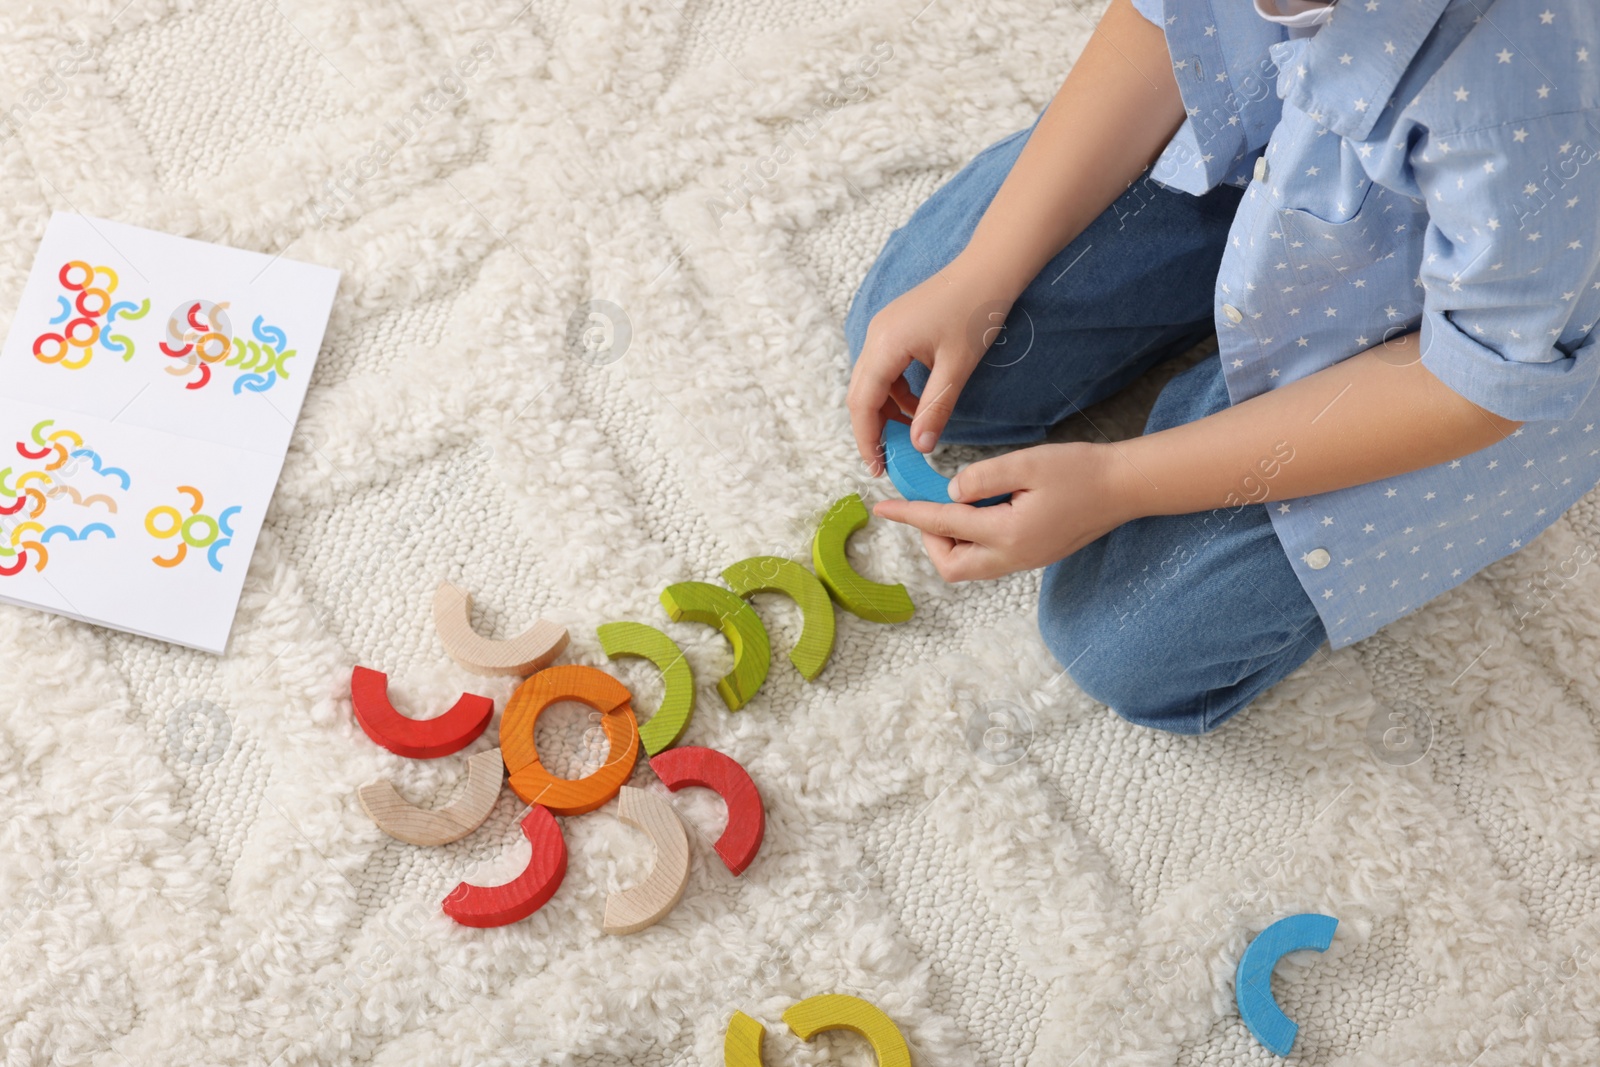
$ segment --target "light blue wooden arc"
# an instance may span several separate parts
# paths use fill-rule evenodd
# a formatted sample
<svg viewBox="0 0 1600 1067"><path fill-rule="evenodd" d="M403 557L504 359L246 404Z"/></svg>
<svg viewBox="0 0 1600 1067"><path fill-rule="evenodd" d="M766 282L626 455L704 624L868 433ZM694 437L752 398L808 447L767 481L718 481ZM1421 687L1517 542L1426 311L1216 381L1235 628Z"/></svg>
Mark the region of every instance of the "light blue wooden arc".
<svg viewBox="0 0 1600 1067"><path fill-rule="evenodd" d="M948 490L949 480L933 468L924 454L916 450L911 443L909 425L891 419L886 422L883 437L886 470L895 487L906 500L926 501L943 504L952 502ZM988 506L1010 500L1010 493L978 500L973 506Z"/></svg>
<svg viewBox="0 0 1600 1067"><path fill-rule="evenodd" d="M1301 913L1278 920L1257 935L1242 955L1236 973L1236 1000L1241 1017L1250 1031L1263 1046L1279 1056L1288 1056L1297 1035L1298 1025L1281 1011L1271 991L1271 975L1279 959L1290 952L1311 949L1322 952L1330 946L1338 920L1332 917L1315 913Z"/></svg>

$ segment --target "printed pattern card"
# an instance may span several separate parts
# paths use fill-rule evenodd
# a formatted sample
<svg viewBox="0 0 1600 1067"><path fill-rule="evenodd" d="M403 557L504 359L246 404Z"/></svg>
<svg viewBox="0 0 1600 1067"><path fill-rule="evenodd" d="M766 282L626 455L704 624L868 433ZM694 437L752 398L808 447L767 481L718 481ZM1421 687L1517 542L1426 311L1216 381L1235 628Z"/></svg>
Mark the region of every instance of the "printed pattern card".
<svg viewBox="0 0 1600 1067"><path fill-rule="evenodd" d="M6 388L0 403L0 599L213 652L224 649L250 557L284 459L331 309L338 271L167 235L108 221L58 213L50 221L0 357Z"/></svg>
<svg viewBox="0 0 1600 1067"><path fill-rule="evenodd" d="M337 270L172 236L86 216L56 213L47 227L0 359L7 397L65 406L85 414L255 451L284 453L316 361L338 279Z"/></svg>

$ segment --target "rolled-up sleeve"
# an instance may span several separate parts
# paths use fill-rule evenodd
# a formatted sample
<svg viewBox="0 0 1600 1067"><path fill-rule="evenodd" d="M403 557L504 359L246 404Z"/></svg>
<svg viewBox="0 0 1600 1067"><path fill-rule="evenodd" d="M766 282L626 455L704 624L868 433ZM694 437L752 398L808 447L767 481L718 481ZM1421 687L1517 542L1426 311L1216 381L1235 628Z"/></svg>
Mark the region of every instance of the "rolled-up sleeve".
<svg viewBox="0 0 1600 1067"><path fill-rule="evenodd" d="M1281 27L1260 17L1249 2L1193 0L1167 4L1159 0L1132 0L1138 12L1163 29L1187 117L1151 169L1151 177L1163 185L1199 195L1222 183L1245 184L1256 154L1265 145L1282 112L1277 91L1277 65L1269 49L1286 38Z"/></svg>
<svg viewBox="0 0 1600 1067"><path fill-rule="evenodd" d="M1422 364L1451 389L1494 414L1520 422L1570 417L1593 389L1600 366L1593 340L1600 255L1600 166L1589 112L1571 112L1420 140L1411 151L1412 170L1429 212L1418 279L1424 290L1421 336Z"/></svg>

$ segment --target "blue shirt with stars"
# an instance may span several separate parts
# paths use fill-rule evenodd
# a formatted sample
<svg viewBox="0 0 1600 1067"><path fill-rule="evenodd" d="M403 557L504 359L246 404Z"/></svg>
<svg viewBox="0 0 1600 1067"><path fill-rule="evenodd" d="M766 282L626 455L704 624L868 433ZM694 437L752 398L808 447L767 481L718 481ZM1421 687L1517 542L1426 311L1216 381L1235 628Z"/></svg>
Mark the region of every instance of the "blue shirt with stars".
<svg viewBox="0 0 1600 1067"><path fill-rule="evenodd" d="M1420 330L1420 361L1445 384L1486 410L1524 424L1500 443L1452 461L1343 490L1268 504L1277 535L1336 650L1371 634L1527 543L1600 481L1600 352L1591 329L1600 319L1600 8L1598 0L1340 0L1313 34L1293 37L1245 0L1133 0L1140 13L1164 30L1188 118L1151 169L1155 181L1197 195L1225 181L1246 187L1220 267L1214 304L1220 356L1232 403L1318 371L1395 336Z"/></svg>

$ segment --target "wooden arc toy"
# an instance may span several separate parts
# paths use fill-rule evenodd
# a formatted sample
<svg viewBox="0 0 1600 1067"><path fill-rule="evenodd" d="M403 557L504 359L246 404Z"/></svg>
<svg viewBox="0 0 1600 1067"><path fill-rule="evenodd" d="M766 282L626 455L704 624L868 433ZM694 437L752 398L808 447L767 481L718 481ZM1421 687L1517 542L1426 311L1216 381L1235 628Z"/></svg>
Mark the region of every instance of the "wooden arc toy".
<svg viewBox="0 0 1600 1067"><path fill-rule="evenodd" d="M751 777L740 764L722 752L702 747L688 746L670 749L650 759L650 766L665 785L675 792L688 785L711 789L723 799L727 810L726 827L713 847L732 873L737 877L747 868L761 846L764 835L765 819L763 803Z"/></svg>
<svg viewBox="0 0 1600 1067"><path fill-rule="evenodd" d="M386 779L364 785L358 790L358 798L363 809L378 827L390 836L410 844L430 846L446 844L466 836L486 820L499 794L503 776L502 754L497 750L491 749L474 754L467 761L466 786L461 796L446 807L434 810L423 809L405 800L390 781Z"/></svg>
<svg viewBox="0 0 1600 1067"><path fill-rule="evenodd" d="M764 1067L761 1050L765 1029L760 1022L742 1012L736 1010L730 1020L724 1039L724 1067Z"/></svg>
<svg viewBox="0 0 1600 1067"><path fill-rule="evenodd" d="M789 655L790 660L807 680L814 680L829 659L835 638L835 622L832 603L825 587L811 572L792 560L771 556L757 556L740 561L724 569L721 577L742 598L765 592L781 592L795 601L802 614L802 631Z"/></svg>
<svg viewBox="0 0 1600 1067"><path fill-rule="evenodd" d="M874 1051L879 1067L911 1067L910 1053L902 1035L889 1017L874 1005L852 995L826 994L808 998L793 1005L783 1015L783 1020L800 1040L809 1041L817 1034L826 1030L843 1029L852 1031L866 1039ZM725 1032L724 1045L724 1067L763 1067L761 1046L765 1031L761 1023L740 1011L735 1011Z"/></svg>
<svg viewBox="0 0 1600 1067"><path fill-rule="evenodd" d="M416 759L438 758L460 751L483 733L493 715L493 702L490 698L464 693L448 711L432 719L413 719L399 713L387 697L387 674L357 665L353 669L351 683L352 708L359 725L371 740L395 754Z"/></svg>
<svg viewBox="0 0 1600 1067"><path fill-rule="evenodd" d="M485 639L471 627L471 595L446 581L438 585L433 602L433 616L436 629L447 654L467 671L486 676L526 676L552 662L567 646L569 636L566 629L541 619L515 638L500 640Z"/></svg>
<svg viewBox="0 0 1600 1067"><path fill-rule="evenodd" d="M544 905L560 886L567 868L567 850L558 824L549 810L535 805L521 822L521 830L532 846L529 863L517 877L501 885L485 887L462 882L443 900L442 909L451 919L462 925L483 928L507 925L527 917Z"/></svg>
<svg viewBox="0 0 1600 1067"><path fill-rule="evenodd" d="M681 820L665 799L645 790L624 786L621 790L618 813L620 820L644 833L655 846L655 858L650 874L636 886L610 894L606 902L602 927L604 933L620 935L638 932L656 923L677 905L686 887L689 873L689 853L687 835Z"/></svg>
<svg viewBox="0 0 1600 1067"><path fill-rule="evenodd" d="M1255 937L1242 954L1236 969L1236 1003L1241 1017L1253 1036L1266 1048L1279 1056L1289 1056L1298 1031L1298 1025L1283 1012L1277 1003L1271 989L1272 972L1280 959L1287 953L1306 950L1326 951L1331 945L1338 923L1335 917L1317 913L1300 913L1277 920Z"/></svg>
<svg viewBox="0 0 1600 1067"><path fill-rule="evenodd" d="M909 620L914 612L914 606L904 586L900 584L887 585L866 579L853 569L846 554L846 542L851 534L866 525L870 515L858 495L852 493L835 501L819 524L813 539L813 563L816 575L841 607L865 620L883 623L897 623Z"/></svg>
<svg viewBox="0 0 1600 1067"><path fill-rule="evenodd" d="M751 699L766 679L770 666L770 643L763 624L750 606L736 593L707 583L691 581L673 584L661 592L659 600L672 621L686 620L703 623L717 628L729 640L734 656L734 668L717 683L718 691L730 711L737 711Z"/></svg>
<svg viewBox="0 0 1600 1067"><path fill-rule="evenodd" d="M924 501L943 504L952 502L948 489L950 480L934 469L926 456L915 448L911 441L909 424L890 418L885 425L883 436L885 468L897 490L907 501ZM1011 494L1007 493L972 502L975 507L991 506L1009 500Z"/></svg>
<svg viewBox="0 0 1600 1067"><path fill-rule="evenodd" d="M639 731L630 703L630 693L617 679L596 668L573 664L563 664L540 671L519 686L503 709L499 741L513 791L526 803L544 806L559 815L577 815L595 810L615 797L630 775L637 760ZM539 759L534 738L537 719L552 704L565 700L580 702L601 713L601 727L610 745L606 762L594 772L577 780L558 778L545 769Z"/></svg>
<svg viewBox="0 0 1600 1067"><path fill-rule="evenodd" d="M902 1035L891 1019L875 1005L856 997L840 994L825 994L808 998L793 1005L783 1013L783 1020L801 1040L809 1041L819 1032L836 1029L850 1030L865 1038L874 1050L879 1067L911 1067L910 1053Z"/></svg>
<svg viewBox="0 0 1600 1067"><path fill-rule="evenodd" d="M663 673L664 695L656 711L639 729L639 738L647 753L652 756L674 745L687 727L693 713L695 690L692 669L676 643L668 635L652 627L637 622L614 622L600 625L597 630L603 652L611 659L627 656L649 659Z"/></svg>

